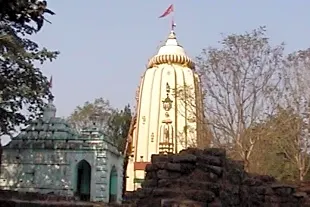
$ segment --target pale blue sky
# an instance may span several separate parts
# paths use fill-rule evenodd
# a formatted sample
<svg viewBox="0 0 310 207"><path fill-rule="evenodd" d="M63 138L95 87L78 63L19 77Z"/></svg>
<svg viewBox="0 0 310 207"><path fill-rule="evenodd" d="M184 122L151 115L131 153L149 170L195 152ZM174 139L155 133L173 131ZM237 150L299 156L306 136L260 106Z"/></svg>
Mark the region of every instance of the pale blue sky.
<svg viewBox="0 0 310 207"><path fill-rule="evenodd" d="M76 106L97 97L103 97L109 99L114 106L121 107L127 103L133 103L136 89L148 59L154 54L161 41L165 40L169 32L169 18L157 19L172 2L175 6L175 19L177 26L176 31L179 41L184 47L189 55L193 57L197 56L203 48L216 45L221 38L221 34L240 33L254 29L260 26L267 25L268 34L273 44L278 44L284 41L287 45L287 52L310 47L310 0L291 0L279 1L262 0L258 1L240 0L217 0L191 1L179 0L171 1L165 0L147 1L105 0L87 1L75 0L55 1L49 0L49 8L56 12L56 16L46 16L53 24L45 24L41 32L34 37L41 45L51 49L59 50L61 54L57 60L43 66L43 70L46 75L53 75L53 91L59 116L68 116Z"/></svg>

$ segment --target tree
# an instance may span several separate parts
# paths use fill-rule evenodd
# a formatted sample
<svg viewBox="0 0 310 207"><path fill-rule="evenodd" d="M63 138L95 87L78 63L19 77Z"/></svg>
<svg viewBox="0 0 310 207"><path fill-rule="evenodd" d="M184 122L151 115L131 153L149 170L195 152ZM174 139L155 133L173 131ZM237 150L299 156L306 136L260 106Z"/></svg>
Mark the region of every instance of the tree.
<svg viewBox="0 0 310 207"><path fill-rule="evenodd" d="M268 174L273 176L279 180L286 181L294 181L299 180L299 175L294 163L288 158L297 151L290 150L295 144L295 139L300 130L299 128L301 121L300 117L296 114L289 108L285 109L280 107L278 107L275 114L263 122L258 126L263 135L261 139L257 141L255 148L253 150L251 158L251 172L262 174Z"/></svg>
<svg viewBox="0 0 310 207"><path fill-rule="evenodd" d="M82 129L91 125L95 123L97 127L101 130L106 131L106 128L108 124L108 121L114 110L110 105L109 101L102 98L98 98L91 102L85 102L83 106L77 106L73 113L68 117L68 120L72 127L74 127L77 131L81 131Z"/></svg>
<svg viewBox="0 0 310 207"><path fill-rule="evenodd" d="M47 59L51 61L56 58L59 52L49 52L46 48L42 48L35 42L28 38L42 27L44 18L43 15L46 10L46 4L40 7L42 2L21 0L6 1L4 0L0 2L0 92L0 135L11 134L14 130L16 126L27 123L41 113L45 105L45 99L51 96L49 88L49 82L37 66L44 63ZM37 24L37 29L31 26L32 21ZM22 110L26 111L24 114Z"/></svg>
<svg viewBox="0 0 310 207"><path fill-rule="evenodd" d="M284 78L283 88L285 89L278 104L290 111L291 115L283 118L282 122L292 122L296 123L290 127L279 129L286 131L287 136L277 140L279 141L278 144L289 161L295 166L299 173L299 180L303 182L305 175L309 172L310 164L309 154L310 146L310 77L310 49L303 50L289 54L285 63Z"/></svg>
<svg viewBox="0 0 310 207"><path fill-rule="evenodd" d="M47 13L52 15L56 14L54 12L47 8L47 1L33 0L3 0L1 1L0 2L0 16L1 20L17 23L23 26L28 23L32 21L36 23L37 25L37 31L39 31L42 27L44 23L44 21L46 21L50 23L52 23L45 19L44 14Z"/></svg>
<svg viewBox="0 0 310 207"><path fill-rule="evenodd" d="M83 106L78 106L74 111L68 118L68 122L78 131L80 131L84 128L91 126L95 124L97 128L103 132L106 137L115 143L118 148L120 152L124 153L126 140L128 133L131 120L131 110L129 105L126 105L123 110L119 110L114 108L110 105L109 101L102 98L98 98L91 102L85 102Z"/></svg>
<svg viewBox="0 0 310 207"><path fill-rule="evenodd" d="M128 135L131 121L132 117L132 114L131 109L129 105L126 105L123 110L115 110L111 115L108 121L107 129L106 133L116 144L117 145L120 152L125 153L126 139Z"/></svg>
<svg viewBox="0 0 310 207"><path fill-rule="evenodd" d="M300 116L301 115L297 113L290 107L286 109L282 108L281 107L278 111L277 115L271 118L268 125L270 129L270 138L272 138L273 143L277 146L278 150L277 151L285 160L285 161L290 163L298 174L297 176L298 180L303 181L306 175L309 170L310 165L309 152L308 154L309 146L308 134L305 134L305 129L309 128L308 124L304 122L304 117Z"/></svg>
<svg viewBox="0 0 310 207"><path fill-rule="evenodd" d="M245 161L245 168L249 171L250 163L250 157L257 142L263 136L262 131L256 129L254 133L251 129L272 114L276 107L275 101L279 95L279 85L281 82L281 77L279 73L283 67L283 52L284 48L283 44L274 47L270 46L268 39L265 34L265 28L261 27L249 33L238 35L233 34L225 37L221 40L222 49L212 48L203 50L197 61L198 69L202 82L205 95L204 99L205 103L205 112L207 123L212 131L213 137L213 145L217 146L226 147L232 154Z"/></svg>

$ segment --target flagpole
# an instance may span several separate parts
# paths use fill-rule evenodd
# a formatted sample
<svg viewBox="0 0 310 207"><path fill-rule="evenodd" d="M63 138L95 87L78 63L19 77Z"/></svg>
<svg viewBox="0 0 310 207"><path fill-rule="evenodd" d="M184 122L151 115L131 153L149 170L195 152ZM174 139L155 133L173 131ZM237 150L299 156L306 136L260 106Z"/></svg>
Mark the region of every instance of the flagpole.
<svg viewBox="0 0 310 207"><path fill-rule="evenodd" d="M170 28L172 31L173 32L176 25L175 26L174 19L174 4L170 4L170 5L165 11L162 15L159 16L159 18L162 18L168 16L170 13L171 17L171 28Z"/></svg>
<svg viewBox="0 0 310 207"><path fill-rule="evenodd" d="M171 19L171 31L174 32L175 22L174 23L175 19L175 6L173 2L172 6L173 4L173 9Z"/></svg>

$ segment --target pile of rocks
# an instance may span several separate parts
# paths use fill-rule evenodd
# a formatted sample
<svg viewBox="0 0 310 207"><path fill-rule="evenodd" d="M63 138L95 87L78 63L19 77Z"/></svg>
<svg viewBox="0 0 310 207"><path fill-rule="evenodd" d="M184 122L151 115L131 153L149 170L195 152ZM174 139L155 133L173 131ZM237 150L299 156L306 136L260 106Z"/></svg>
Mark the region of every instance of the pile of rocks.
<svg viewBox="0 0 310 207"><path fill-rule="evenodd" d="M190 148L180 152L179 154L171 155L153 155L151 164L147 165L146 170L146 177L141 189L137 191L138 200L136 205L140 207L147 206L195 206L199 207L206 206L210 207L249 206L283 206L287 207L294 206L294 207L303 206L306 195L302 193L296 193L294 186L280 184L273 178L269 176L256 176L247 174L244 170L243 163L226 158L225 150L212 148L202 150L194 148Z"/></svg>

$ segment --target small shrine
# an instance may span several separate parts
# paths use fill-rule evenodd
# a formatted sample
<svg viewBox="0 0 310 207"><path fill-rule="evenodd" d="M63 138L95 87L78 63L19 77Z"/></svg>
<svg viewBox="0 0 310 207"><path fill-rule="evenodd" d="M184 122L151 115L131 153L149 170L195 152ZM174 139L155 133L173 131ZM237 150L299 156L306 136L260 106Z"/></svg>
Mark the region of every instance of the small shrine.
<svg viewBox="0 0 310 207"><path fill-rule="evenodd" d="M63 119L55 116L56 110L51 98L45 110L42 118L34 121L17 136L12 139L10 143L3 147L0 180L0 190L6 190L28 192L36 192L44 194L56 194L76 197L78 200L89 201L121 203L122 199L123 175L123 155L118 151L116 146L97 129L95 125L85 129L78 133Z"/></svg>

